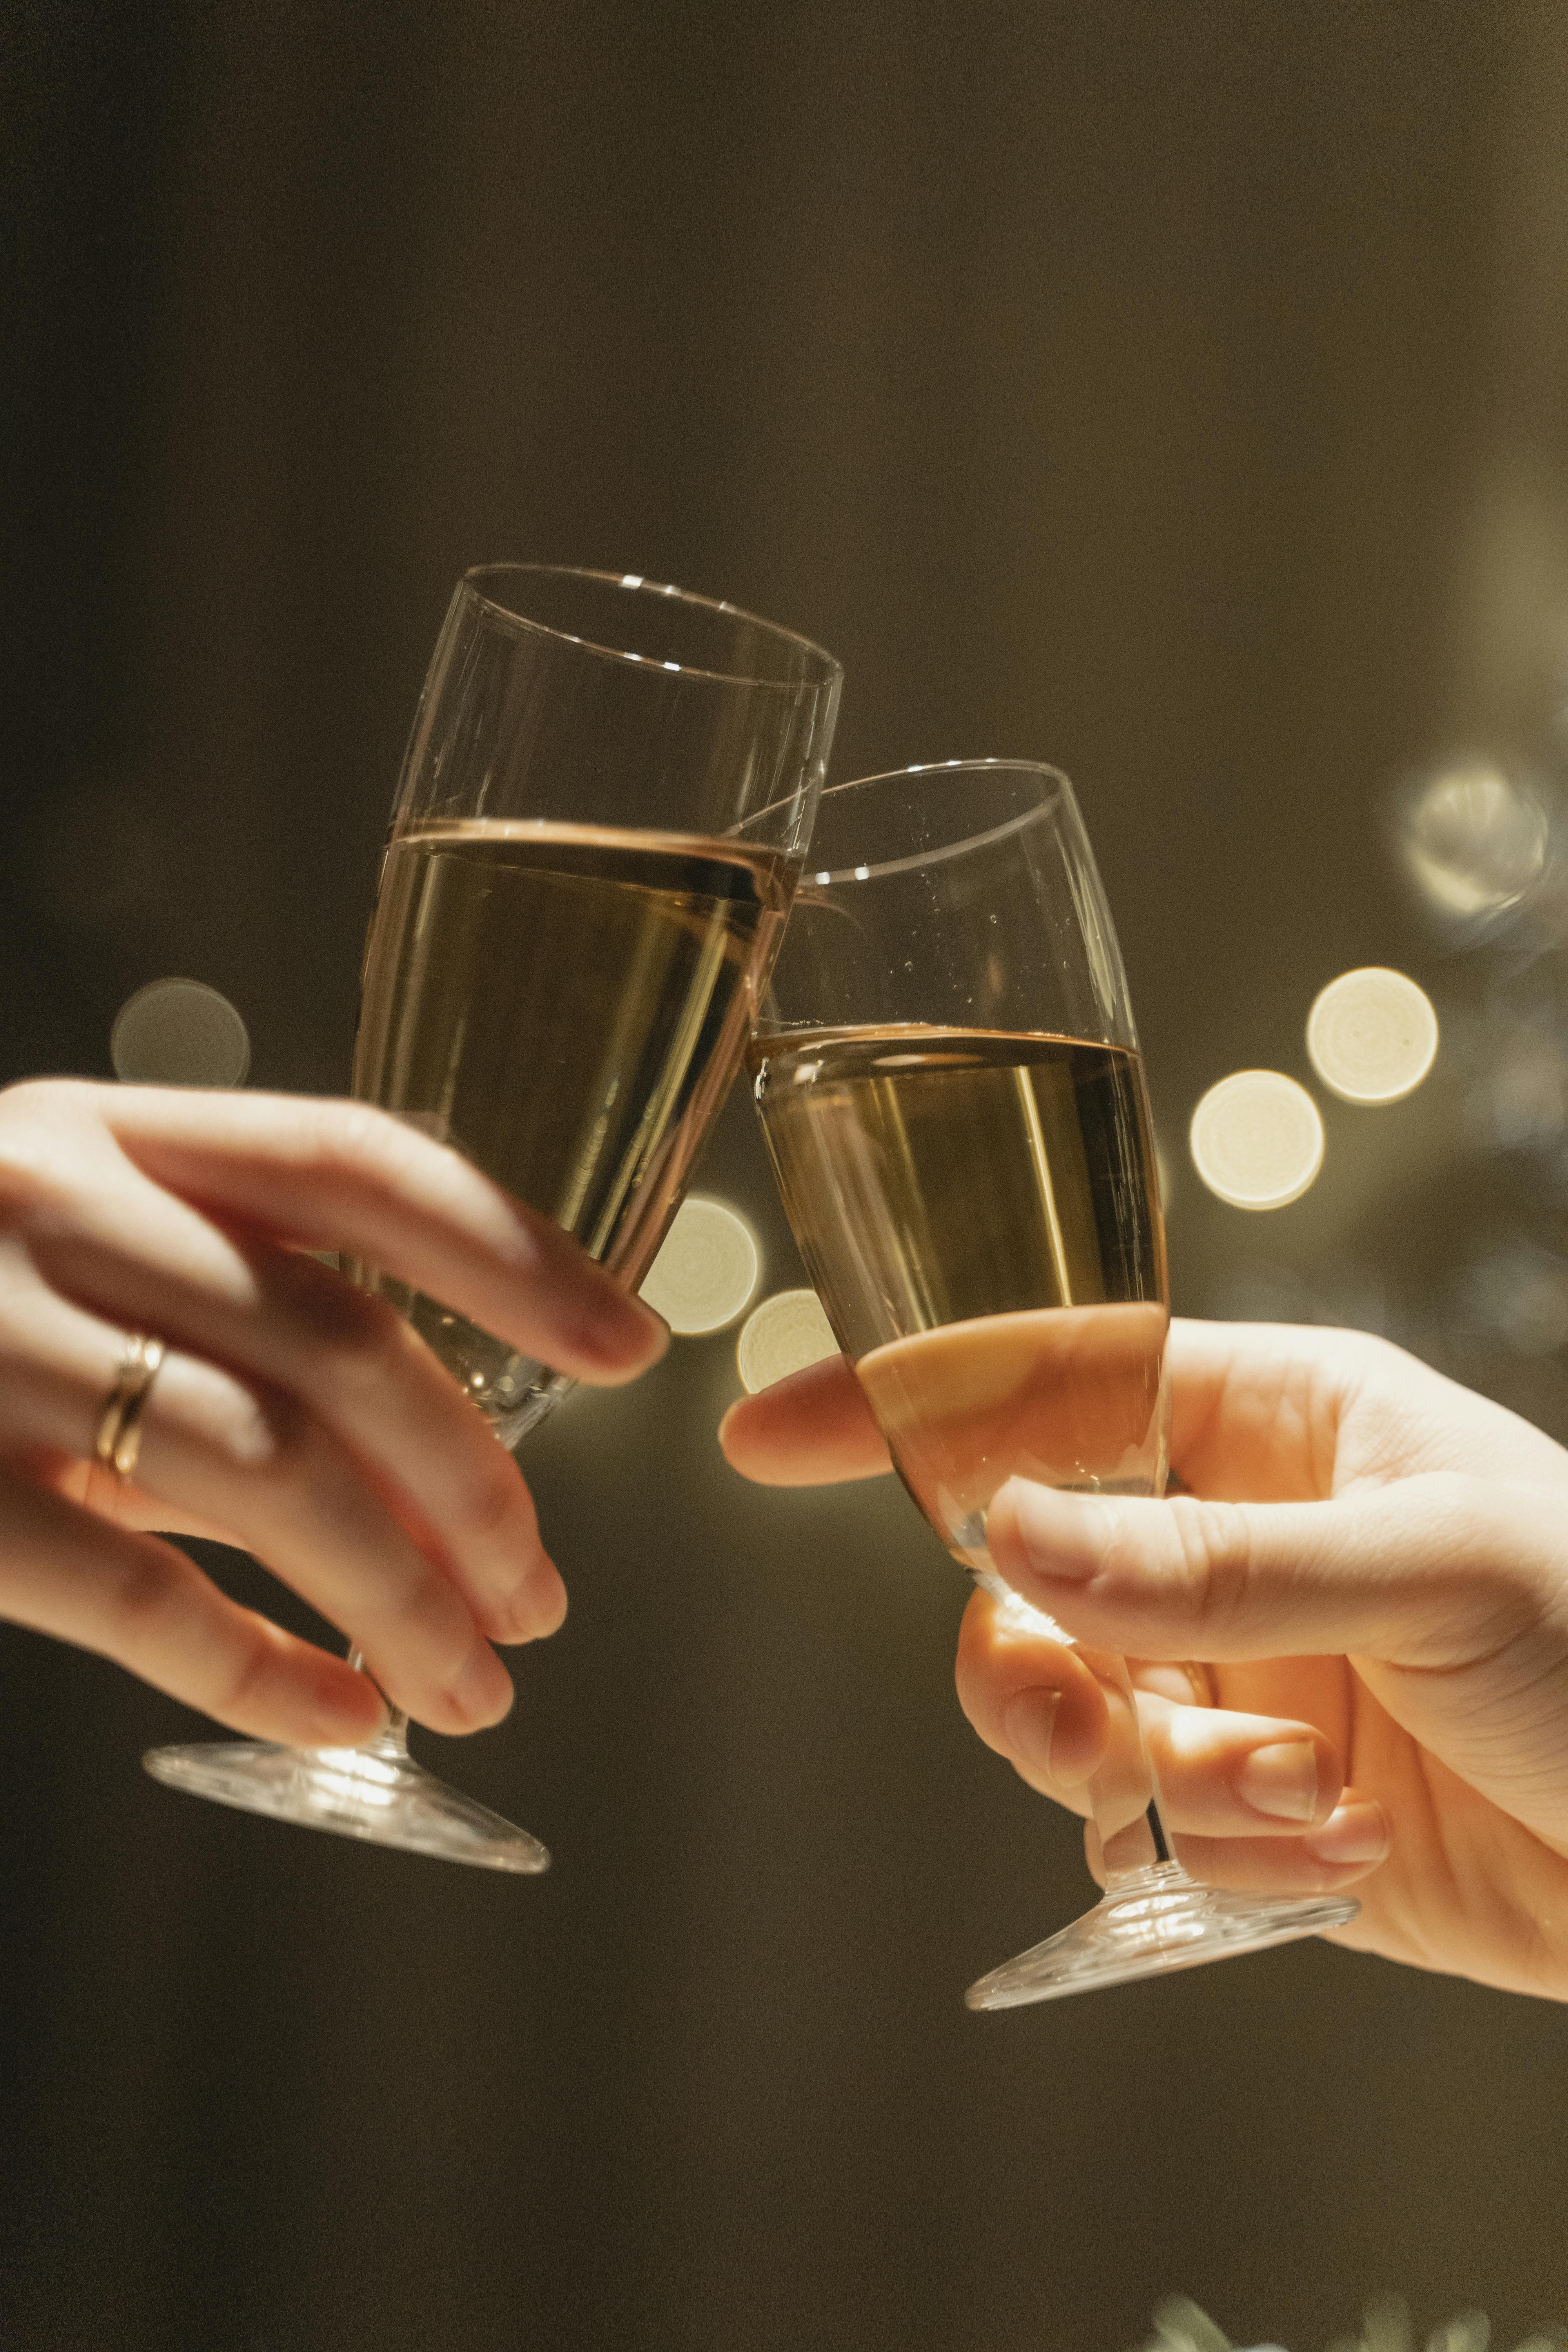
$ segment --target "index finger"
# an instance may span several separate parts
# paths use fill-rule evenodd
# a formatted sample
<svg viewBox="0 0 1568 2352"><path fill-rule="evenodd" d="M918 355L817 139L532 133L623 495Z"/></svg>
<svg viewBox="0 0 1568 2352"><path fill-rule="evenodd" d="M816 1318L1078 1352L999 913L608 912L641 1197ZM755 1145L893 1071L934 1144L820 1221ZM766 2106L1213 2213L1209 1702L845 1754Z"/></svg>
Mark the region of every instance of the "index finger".
<svg viewBox="0 0 1568 2352"><path fill-rule="evenodd" d="M1331 1335L1251 1325L1222 1325L1178 1320L1171 1325L1168 1359L1173 1380L1173 1454L1187 1484L1203 1493L1258 1493L1258 1479L1280 1496L1310 1491L1302 1465L1307 1414L1304 1385L1318 1367L1314 1341ZM785 1486L836 1483L877 1475L890 1468L889 1455L851 1363L842 1356L826 1359L733 1404L721 1423L720 1443L732 1467L757 1483ZM1293 1342L1309 1342L1306 1361Z"/></svg>
<svg viewBox="0 0 1568 2352"><path fill-rule="evenodd" d="M890 1456L850 1361L841 1355L823 1360L733 1404L720 1423L719 1442L731 1467L754 1482L775 1486L800 1486L845 1482L886 1473L891 1466Z"/></svg>
<svg viewBox="0 0 1568 2352"><path fill-rule="evenodd" d="M1342 1345L1346 1335L1315 1328L1175 1320L1171 1323L1168 1357L1173 1395L1173 1458L1185 1484L1205 1496L1284 1500L1314 1497L1323 1490L1322 1437L1331 1435L1351 1371ZM757 1483L785 1486L835 1483L878 1475L891 1466L888 1451L850 1362L841 1356L826 1359L733 1405L721 1423L720 1443L732 1467Z"/></svg>
<svg viewBox="0 0 1568 2352"><path fill-rule="evenodd" d="M647 1369L668 1343L664 1324L560 1227L508 1193L457 1152L369 1105L337 1100L122 1087L93 1090L106 1125L128 1158L147 1176L201 1208L311 1248L346 1250L430 1295L529 1355L590 1384L618 1385Z"/></svg>

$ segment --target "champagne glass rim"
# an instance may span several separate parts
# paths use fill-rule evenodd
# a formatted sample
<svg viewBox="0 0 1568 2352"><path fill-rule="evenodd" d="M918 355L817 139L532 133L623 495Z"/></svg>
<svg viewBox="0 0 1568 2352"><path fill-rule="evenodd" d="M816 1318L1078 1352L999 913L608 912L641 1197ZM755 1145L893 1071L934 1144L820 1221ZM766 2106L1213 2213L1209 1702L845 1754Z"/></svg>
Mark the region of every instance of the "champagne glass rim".
<svg viewBox="0 0 1568 2352"><path fill-rule="evenodd" d="M610 660L632 664L653 674L667 673L724 684L797 693L804 685L819 688L843 677L841 663L818 643L726 600L712 598L638 574L579 566L528 562L501 562L474 565L463 573L461 586L504 623L521 633L554 638ZM489 592L484 583L526 578L584 583L647 597L658 597L721 615L753 627L808 656L817 673L795 679L760 677L742 670L712 669L700 665L664 660L582 635L518 610Z"/></svg>
<svg viewBox="0 0 1568 2352"><path fill-rule="evenodd" d="M1029 760L991 757L917 763L854 779L823 791L817 816L839 795L912 779L959 779L980 772L1007 772L1037 778L1050 787L1034 804L998 824L895 859L812 871L804 878L802 895L854 882L873 881L928 867L1003 841L1053 815L1064 801L1074 807L1071 783L1063 772L1047 763Z"/></svg>

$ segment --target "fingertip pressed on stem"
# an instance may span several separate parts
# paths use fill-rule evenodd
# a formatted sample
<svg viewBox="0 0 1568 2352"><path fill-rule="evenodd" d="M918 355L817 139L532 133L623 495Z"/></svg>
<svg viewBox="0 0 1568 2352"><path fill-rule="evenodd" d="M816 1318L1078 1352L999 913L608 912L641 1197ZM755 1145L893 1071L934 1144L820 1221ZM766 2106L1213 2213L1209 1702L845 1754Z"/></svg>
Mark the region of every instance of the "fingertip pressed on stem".
<svg viewBox="0 0 1568 2352"><path fill-rule="evenodd" d="M505 1718L514 1702L515 1689L509 1673L488 1642L477 1639L461 1671L447 1687L447 1697L468 1728L489 1728Z"/></svg>
<svg viewBox="0 0 1568 2352"><path fill-rule="evenodd" d="M1006 1705L1003 1719L1009 1747L1016 1761L1043 1779L1058 1778L1053 1760L1054 1733L1062 1696L1059 1691L1042 1687L1019 1691Z"/></svg>
<svg viewBox="0 0 1568 2352"><path fill-rule="evenodd" d="M378 1687L367 1676L356 1672L342 1662L322 1658L328 1672L318 1675L299 1722L289 1727L287 1743L308 1747L359 1747L383 1735L390 1726L391 1712Z"/></svg>
<svg viewBox="0 0 1568 2352"><path fill-rule="evenodd" d="M1116 1505L1097 1496L1068 1493L1016 1475L1003 1485L988 1509L986 1523L987 1547L1000 1572L1009 1580L1037 1578L1059 1585L1085 1584L1098 1572L1116 1530Z"/></svg>
<svg viewBox="0 0 1568 2352"><path fill-rule="evenodd" d="M1349 1792L1324 1825L1308 1835L1302 1842L1305 1851L1320 1863L1335 1869L1356 1866L1371 1866L1385 1859L1392 1843L1389 1823L1380 1803Z"/></svg>

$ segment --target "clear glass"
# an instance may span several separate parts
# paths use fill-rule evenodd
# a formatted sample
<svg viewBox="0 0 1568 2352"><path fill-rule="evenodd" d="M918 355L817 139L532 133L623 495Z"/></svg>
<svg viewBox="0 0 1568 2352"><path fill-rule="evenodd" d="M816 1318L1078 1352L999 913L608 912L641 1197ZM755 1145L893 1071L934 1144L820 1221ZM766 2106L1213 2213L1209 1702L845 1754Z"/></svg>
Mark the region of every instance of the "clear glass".
<svg viewBox="0 0 1568 2352"><path fill-rule="evenodd" d="M809 840L837 709L840 667L816 646L742 612L636 577L510 564L478 569L458 584L433 657L405 760L363 961L353 1092L420 1125L563 1227L633 1289L649 1268L747 1043ZM209 1799L322 1829L494 1869L537 1872L549 1861L539 1842L444 1785L407 1756L405 1718L396 1714L384 1735L359 1750L295 1751L253 1741L163 1748L144 1759L154 1778ZM569 1383L443 1305L362 1265L354 1277L395 1300L510 1445L544 1418Z"/></svg>
<svg viewBox="0 0 1568 2352"><path fill-rule="evenodd" d="M838 787L822 796L811 856L749 1055L757 1106L792 1231L840 1344L852 1361L906 1486L950 1552L1017 1624L1060 1646L1062 1673L1098 1685L1110 1732L1104 1760L1086 1790L1105 1891L1091 1912L970 1988L972 2008L1005 2008L1172 1969L1321 1931L1355 1916L1352 1900L1255 1897L1201 1886L1172 1859L1124 1661L1074 1640L1002 1582L986 1550L986 1509L1012 1475L1080 1491L1160 1495L1168 1472L1168 1278L1155 1156L1142 1069L1116 935L1069 783L1049 767L974 761L908 770Z"/></svg>

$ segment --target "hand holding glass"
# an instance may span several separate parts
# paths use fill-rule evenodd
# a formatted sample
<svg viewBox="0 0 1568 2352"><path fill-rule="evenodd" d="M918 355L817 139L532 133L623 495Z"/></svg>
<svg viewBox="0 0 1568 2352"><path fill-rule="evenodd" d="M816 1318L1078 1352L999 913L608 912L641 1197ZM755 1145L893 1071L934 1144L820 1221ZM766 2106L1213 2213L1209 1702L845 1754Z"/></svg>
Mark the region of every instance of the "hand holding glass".
<svg viewBox="0 0 1568 2352"><path fill-rule="evenodd" d="M1166 1253L1145 1084L1115 934L1069 784L1049 768L987 761L904 771L838 787L822 796L812 856L750 1055L756 1101L791 1228L843 1350L851 1360L903 1482L950 1552L1009 1612L1062 1644L1064 1671L1094 1678L1111 1733L1088 1795L1106 1885L1095 1911L972 1987L971 2006L1005 2007L1146 1975L1321 1931L1355 1915L1347 1898L1264 1898L1201 1887L1169 1857L1126 1666L1119 1656L1076 1643L1003 1584L986 1552L985 1511L1010 1476L1088 1491L1160 1495L1168 1467Z"/></svg>
<svg viewBox="0 0 1568 2352"><path fill-rule="evenodd" d="M648 1270L742 1053L800 872L833 731L841 671L821 649L747 614L637 578L512 564L473 572L458 585L432 661L404 765L364 962L353 1092L420 1126L562 1227L634 1290ZM153 1749L145 1759L155 1778L219 1801L342 1833L506 1871L539 1870L549 1859L542 1844L412 1764L401 1715L363 1749L296 1750L254 1742ZM360 1265L356 1278L395 1301L509 1446L542 1419L569 1384L455 1311Z"/></svg>

